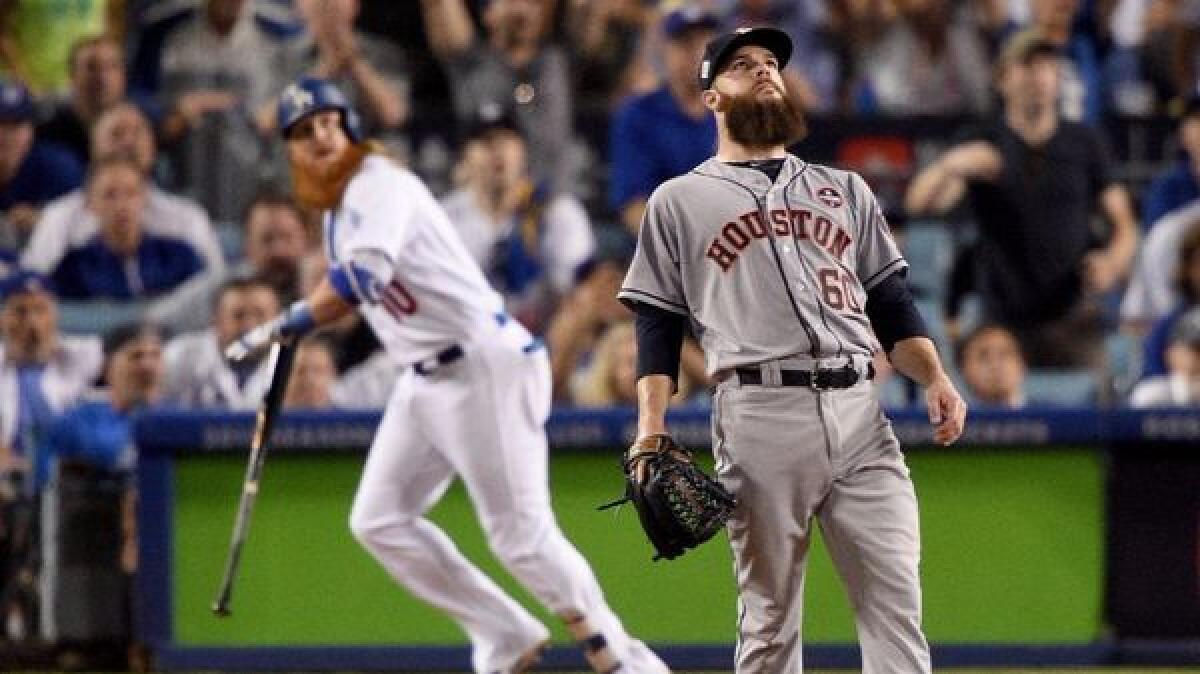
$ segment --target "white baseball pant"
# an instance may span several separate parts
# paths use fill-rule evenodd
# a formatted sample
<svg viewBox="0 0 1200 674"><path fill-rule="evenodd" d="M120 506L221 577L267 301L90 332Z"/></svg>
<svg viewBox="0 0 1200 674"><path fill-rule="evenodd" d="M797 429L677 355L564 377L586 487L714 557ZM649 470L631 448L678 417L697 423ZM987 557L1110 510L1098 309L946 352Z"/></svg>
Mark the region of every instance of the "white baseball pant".
<svg viewBox="0 0 1200 674"><path fill-rule="evenodd" d="M398 582L424 601L446 612L463 627L473 646L472 663L476 673L506 671L529 649L549 638L548 630L462 555L451 540L424 515L444 493L455 475L462 478L493 553L538 600L558 615L581 615L604 637L625 674L662 673L668 669L644 644L628 635L607 604L587 562L560 531L550 505L547 471L547 442L544 429L551 403L550 365L543 348L531 348L531 336L512 320L465 347L465 356L424 376L408 371L399 378L371 448L349 519L352 532Z"/></svg>

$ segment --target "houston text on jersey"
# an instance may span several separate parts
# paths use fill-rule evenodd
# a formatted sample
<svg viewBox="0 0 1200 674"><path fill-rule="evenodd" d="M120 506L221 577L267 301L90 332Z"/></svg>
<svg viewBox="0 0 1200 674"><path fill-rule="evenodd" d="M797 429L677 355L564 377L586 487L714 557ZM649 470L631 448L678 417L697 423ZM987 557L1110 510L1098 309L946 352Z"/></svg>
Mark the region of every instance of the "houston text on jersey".
<svg viewBox="0 0 1200 674"><path fill-rule="evenodd" d="M750 211L726 223L720 230L720 235L713 239L706 253L706 257L719 265L722 271L728 271L736 261L740 251L746 248L752 240L765 238L769 232L777 237L792 237L798 240L810 240L824 248L836 259L840 259L853 240L844 228L826 217L806 209L774 209L769 212L770 228L764 223L760 211Z"/></svg>

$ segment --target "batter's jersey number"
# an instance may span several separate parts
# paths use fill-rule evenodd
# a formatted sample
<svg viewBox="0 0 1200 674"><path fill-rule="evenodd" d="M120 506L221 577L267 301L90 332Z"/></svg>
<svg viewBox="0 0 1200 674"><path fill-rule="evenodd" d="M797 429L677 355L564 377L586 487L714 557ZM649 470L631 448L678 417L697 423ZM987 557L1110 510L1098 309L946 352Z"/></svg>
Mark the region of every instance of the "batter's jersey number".
<svg viewBox="0 0 1200 674"><path fill-rule="evenodd" d="M380 304L398 321L417 312L418 306L416 299L398 279L394 279L380 291Z"/></svg>
<svg viewBox="0 0 1200 674"><path fill-rule="evenodd" d="M856 281L850 274L840 269L828 268L820 268L818 272L818 278L824 302L833 309L840 310L848 309L856 313L862 313L863 309L853 291Z"/></svg>

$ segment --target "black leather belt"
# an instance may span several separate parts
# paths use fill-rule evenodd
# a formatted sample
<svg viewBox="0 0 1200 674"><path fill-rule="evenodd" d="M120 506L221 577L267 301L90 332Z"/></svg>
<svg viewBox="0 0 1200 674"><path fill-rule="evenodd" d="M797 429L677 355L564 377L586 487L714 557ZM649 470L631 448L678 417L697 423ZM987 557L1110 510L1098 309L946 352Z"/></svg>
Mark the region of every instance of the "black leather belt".
<svg viewBox="0 0 1200 674"><path fill-rule="evenodd" d="M428 375L439 367L452 363L463 357L464 352L460 345L455 344L437 353L436 355L413 364L413 368L416 373L420 375Z"/></svg>
<svg viewBox="0 0 1200 674"><path fill-rule="evenodd" d="M797 370L780 370L780 385L787 387L804 387L819 390L851 388L861 380L857 370L848 365L839 369ZM736 368L735 372L741 385L762 385L762 371L757 368ZM868 363L865 379L872 380L875 373L873 364Z"/></svg>

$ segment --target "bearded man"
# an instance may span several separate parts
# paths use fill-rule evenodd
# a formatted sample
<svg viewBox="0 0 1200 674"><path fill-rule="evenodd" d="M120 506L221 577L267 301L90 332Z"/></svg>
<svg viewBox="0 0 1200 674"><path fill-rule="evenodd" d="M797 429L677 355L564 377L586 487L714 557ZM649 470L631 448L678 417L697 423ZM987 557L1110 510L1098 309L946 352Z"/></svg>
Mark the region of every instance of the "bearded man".
<svg viewBox="0 0 1200 674"><path fill-rule="evenodd" d="M350 530L397 582L456 621L471 640L473 672L516 674L533 666L550 636L549 630L469 561L426 515L456 476L463 480L493 552L513 577L562 620L598 673L667 674L669 668L643 643L629 634L607 603L590 566L558 528L549 500L545 424L551 404L550 363L541 343L505 311L503 299L489 284L440 205L418 177L380 154L375 143L365 140L357 115L339 89L327 81L307 77L286 89L279 105L279 123L299 201L324 212L323 237L329 272L307 296L271 322L247 332L225 351L228 357L241 360L276 340L294 338L358 310L398 367L398 376L366 462L350 517Z"/></svg>
<svg viewBox="0 0 1200 674"><path fill-rule="evenodd" d="M798 674L802 669L800 635L804 573L815 520L855 608L865 674L923 674L931 671L928 646L921 629L918 511L914 490L897 440L872 388L874 353L885 351L895 369L924 385L933 440L948 445L962 433L966 408L939 361L905 280L907 265L892 238L875 197L859 175L802 161L785 150L805 133L803 118L787 95L781 73L793 49L787 34L771 28L745 28L714 38L706 48L699 75L704 104L717 117L717 156L657 188L648 201L634 259L618 296L636 312L638 425L634 450L661 445L667 429L664 415L678 376L681 340L689 320L697 329L708 374L717 383L713 401L713 450L719 479L740 501L728 523L739 595L736 673Z"/></svg>

